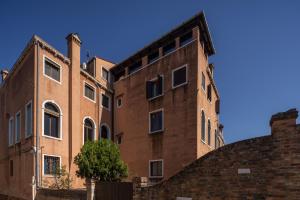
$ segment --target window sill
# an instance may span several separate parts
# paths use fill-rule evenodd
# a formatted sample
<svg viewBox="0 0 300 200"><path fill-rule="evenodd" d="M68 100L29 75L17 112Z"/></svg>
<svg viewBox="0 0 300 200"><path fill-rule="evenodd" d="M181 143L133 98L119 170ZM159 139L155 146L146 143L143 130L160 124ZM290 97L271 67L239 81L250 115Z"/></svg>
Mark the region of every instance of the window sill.
<svg viewBox="0 0 300 200"><path fill-rule="evenodd" d="M163 179L165 177L161 176L149 176L150 179Z"/></svg>
<svg viewBox="0 0 300 200"><path fill-rule="evenodd" d="M96 103L96 100L93 100L88 97L87 97L84 95L83 97L88 100L94 103Z"/></svg>
<svg viewBox="0 0 300 200"><path fill-rule="evenodd" d="M205 144L207 143L202 139L201 138L201 142Z"/></svg>
<svg viewBox="0 0 300 200"><path fill-rule="evenodd" d="M45 77L53 81L58 84L62 85L61 81L59 81L51 77L46 74L43 74Z"/></svg>
<svg viewBox="0 0 300 200"><path fill-rule="evenodd" d="M163 133L164 131L164 129L160 129L162 130L152 131L154 132L149 132L149 135Z"/></svg>
<svg viewBox="0 0 300 200"><path fill-rule="evenodd" d="M176 86L173 86L172 84L172 88L173 90L182 86L184 86L188 84L188 82L186 82L181 84L180 84Z"/></svg>
<svg viewBox="0 0 300 200"><path fill-rule="evenodd" d="M153 100L158 99L160 97L164 96L164 94L160 94L160 95L153 97L149 98L148 100L149 102Z"/></svg>
<svg viewBox="0 0 300 200"><path fill-rule="evenodd" d="M48 136L43 134L42 136L46 138L51 139L62 141L62 138L58 138L50 136Z"/></svg>

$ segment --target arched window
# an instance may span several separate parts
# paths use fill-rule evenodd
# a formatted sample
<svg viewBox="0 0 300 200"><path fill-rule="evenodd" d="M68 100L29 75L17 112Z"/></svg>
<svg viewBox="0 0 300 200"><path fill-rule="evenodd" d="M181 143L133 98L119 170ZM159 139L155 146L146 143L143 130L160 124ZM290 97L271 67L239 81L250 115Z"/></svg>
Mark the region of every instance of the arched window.
<svg viewBox="0 0 300 200"><path fill-rule="evenodd" d="M109 127L107 125L103 124L104 125L101 125L100 133L100 137L98 138L105 139L110 139L110 134Z"/></svg>
<svg viewBox="0 0 300 200"><path fill-rule="evenodd" d="M208 122L208 145L211 145L211 123L209 119Z"/></svg>
<svg viewBox="0 0 300 200"><path fill-rule="evenodd" d="M54 103L48 102L44 105L44 129L43 134L46 136L57 138L61 138L61 133L60 129L61 125L61 114L59 109Z"/></svg>
<svg viewBox="0 0 300 200"><path fill-rule="evenodd" d="M205 142L205 115L203 110L202 109L201 116L201 140Z"/></svg>
<svg viewBox="0 0 300 200"><path fill-rule="evenodd" d="M84 121L84 143L86 143L88 141L93 141L94 139L94 132L95 128L94 124L92 120L88 118L87 117Z"/></svg>

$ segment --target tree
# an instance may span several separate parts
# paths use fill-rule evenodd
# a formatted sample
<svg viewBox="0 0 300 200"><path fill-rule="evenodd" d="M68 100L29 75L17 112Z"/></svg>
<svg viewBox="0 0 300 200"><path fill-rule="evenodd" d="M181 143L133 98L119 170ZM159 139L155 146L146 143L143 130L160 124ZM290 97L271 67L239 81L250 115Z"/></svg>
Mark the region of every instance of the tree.
<svg viewBox="0 0 300 200"><path fill-rule="evenodd" d="M89 141L82 146L80 153L75 157L74 162L78 167L76 174L78 177L97 180L98 181L103 181L108 182L119 181L123 178L126 178L128 175L128 168L120 158L120 154L118 146L111 141L106 139L102 139L99 141L91 142Z"/></svg>
<svg viewBox="0 0 300 200"><path fill-rule="evenodd" d="M60 167L62 168L58 167L57 166L54 176L54 183L49 186L49 188L54 189L70 189L72 184L73 179L71 178L70 174L66 171L66 167L64 166Z"/></svg>

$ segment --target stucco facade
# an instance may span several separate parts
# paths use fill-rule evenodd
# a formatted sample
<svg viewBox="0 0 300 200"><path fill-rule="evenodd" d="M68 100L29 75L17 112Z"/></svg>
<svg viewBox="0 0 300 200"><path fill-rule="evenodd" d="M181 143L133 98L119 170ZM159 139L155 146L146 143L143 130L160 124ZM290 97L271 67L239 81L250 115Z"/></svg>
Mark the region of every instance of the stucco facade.
<svg viewBox="0 0 300 200"><path fill-rule="evenodd" d="M43 170L50 170L53 160L49 161L47 157L55 157L55 163L59 162L60 166L65 166L74 179L73 184L75 188L83 187L83 181L75 176L76 167L73 162L74 158L79 152L85 141L85 132L88 128L86 120L91 122L91 131L93 140L104 138L112 139L119 145L122 158L128 166L130 178L135 176L146 177L151 176L150 170L163 171L156 177L150 177L153 183L168 178L196 159L210 151L224 144L221 125L218 118L219 110L219 96L213 78L213 65L209 65L208 57L215 53L210 37L204 14L200 13L185 23L117 65L95 56L86 63L80 62L80 51L81 41L77 34L71 34L66 37L68 49L68 56L64 55L37 36L33 36L9 73L2 71L3 80L0 89L0 178L0 193L31 199L32 195L32 186L36 181L39 186L45 187L53 182L53 176ZM160 81L161 91L152 98L147 97L148 93L147 84L158 77ZM150 169L150 161L162 161L161 169ZM162 115L152 121L151 114L156 111L162 111ZM139 60L141 64L133 69L128 67ZM183 68L185 76L178 72L176 80L175 71ZM153 51L157 52L154 60L149 61ZM151 132L152 124L155 129L159 125L160 131ZM205 122L203 127L202 118L202 112L205 116ZM151 91L156 93L157 89L152 87ZM175 85L176 81L183 83Z"/></svg>

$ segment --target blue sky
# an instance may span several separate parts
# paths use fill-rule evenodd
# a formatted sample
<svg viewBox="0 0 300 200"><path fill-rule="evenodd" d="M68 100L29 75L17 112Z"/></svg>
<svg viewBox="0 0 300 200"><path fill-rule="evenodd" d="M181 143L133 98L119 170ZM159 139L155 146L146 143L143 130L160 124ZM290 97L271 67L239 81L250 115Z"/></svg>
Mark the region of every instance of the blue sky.
<svg viewBox="0 0 300 200"><path fill-rule="evenodd" d="M217 54L209 58L215 65L215 78L221 97L221 113L220 118L225 127L224 131L226 143L230 143L239 140L264 135L270 132L268 123L272 114L294 107L300 109L300 25L300 1L296 0L208 0L153 0L149 1L141 0L62 1L58 0L46 1L26 1L0 0L0 68L8 68L12 66L33 34L37 34L66 55L66 45L65 36L71 32L78 32L83 42L82 49L83 59L88 49L92 57L94 54L116 62L120 62L144 46L202 10L205 11Z"/></svg>

